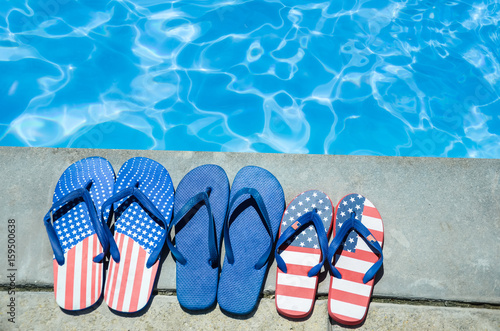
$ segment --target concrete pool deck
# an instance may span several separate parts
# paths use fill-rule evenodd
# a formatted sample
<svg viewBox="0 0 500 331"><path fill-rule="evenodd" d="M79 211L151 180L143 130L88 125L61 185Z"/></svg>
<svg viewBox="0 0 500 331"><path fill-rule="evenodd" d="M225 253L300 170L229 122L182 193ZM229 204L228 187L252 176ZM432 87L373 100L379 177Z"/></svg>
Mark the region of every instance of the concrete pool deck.
<svg viewBox="0 0 500 331"><path fill-rule="evenodd" d="M247 165L258 165L271 171L282 183L287 203L298 194L309 189L318 189L328 194L335 205L347 193L359 193L372 200L382 216L385 228L384 257L384 271L374 290L374 300L362 329L427 328L500 329L500 245L499 241L500 219L500 160L473 159L422 158L232 153L79 149L61 149L0 147L0 173L3 184L0 194L0 212L3 228L0 232L0 284L3 288L0 304L5 308L8 302L7 221L13 218L16 226L16 326L7 321L6 309L0 309L0 330L14 327L48 329L50 325L75 329L82 325L96 325L106 328L203 328L210 329L259 328L334 329L338 327L329 320L326 306L329 276L320 282L314 313L309 319L299 322L291 321L278 315L272 299L275 286L276 263L271 266L264 290L264 297L253 315L245 319L235 319L222 314L218 307L205 314L190 314L180 308L175 297L175 264L170 254L165 258L157 286L158 294L154 297L150 309L139 317L128 318L112 314L103 302L95 310L75 316L62 313L53 299L52 254L42 219L51 204L54 187L62 172L72 163L85 157L98 155L107 158L117 172L126 159L137 156L149 157L163 164L170 173L175 187L188 171L201 164L214 163L224 168L231 182L239 169Z"/></svg>

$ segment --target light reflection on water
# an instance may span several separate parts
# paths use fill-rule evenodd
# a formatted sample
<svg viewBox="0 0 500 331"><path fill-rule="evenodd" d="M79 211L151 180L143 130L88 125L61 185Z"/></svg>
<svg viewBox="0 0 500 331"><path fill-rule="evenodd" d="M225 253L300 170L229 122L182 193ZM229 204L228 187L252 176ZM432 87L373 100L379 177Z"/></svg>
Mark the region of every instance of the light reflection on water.
<svg viewBox="0 0 500 331"><path fill-rule="evenodd" d="M470 157L500 158L500 5L493 1L462 2L398 1L302 1L288 0L218 1L111 1L101 4L93 1L43 0L39 1L13 1L0 3L0 145L19 146L78 147L339 154Z"/></svg>

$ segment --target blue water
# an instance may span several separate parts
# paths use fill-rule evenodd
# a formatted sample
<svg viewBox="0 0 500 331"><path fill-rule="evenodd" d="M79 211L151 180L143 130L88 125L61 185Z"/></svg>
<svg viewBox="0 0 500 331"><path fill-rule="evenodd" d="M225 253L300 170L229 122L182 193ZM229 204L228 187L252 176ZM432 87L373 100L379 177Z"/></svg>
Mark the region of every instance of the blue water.
<svg viewBox="0 0 500 331"><path fill-rule="evenodd" d="M1 1L0 9L0 145L92 148L111 148L300 153L500 158L500 4L495 1L344 1L248 0L112 1L28 0L24 1Z"/></svg>

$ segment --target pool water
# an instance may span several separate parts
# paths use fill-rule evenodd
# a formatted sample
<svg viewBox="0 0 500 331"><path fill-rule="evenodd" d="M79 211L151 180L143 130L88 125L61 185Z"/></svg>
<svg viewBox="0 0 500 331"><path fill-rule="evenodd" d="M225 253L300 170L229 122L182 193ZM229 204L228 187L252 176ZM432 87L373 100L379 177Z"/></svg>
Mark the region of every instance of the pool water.
<svg viewBox="0 0 500 331"><path fill-rule="evenodd" d="M0 145L9 146L144 149L335 154L500 158L500 4L495 1L350 1L242 0L118 1L20 0L0 2Z"/></svg>

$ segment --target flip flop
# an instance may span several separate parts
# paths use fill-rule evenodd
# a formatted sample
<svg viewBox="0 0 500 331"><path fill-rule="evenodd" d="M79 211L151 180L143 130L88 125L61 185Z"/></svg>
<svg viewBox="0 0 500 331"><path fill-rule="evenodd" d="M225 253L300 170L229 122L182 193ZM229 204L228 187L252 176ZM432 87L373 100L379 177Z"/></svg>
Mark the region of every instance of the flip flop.
<svg viewBox="0 0 500 331"><path fill-rule="evenodd" d="M279 231L280 236L276 245L275 256L277 264L275 302L279 313L290 318L304 318L312 312L318 284L318 274L325 261L328 254L328 238L332 228L333 208L331 200L325 193L315 190L311 190L302 193L291 201L284 213Z"/></svg>
<svg viewBox="0 0 500 331"><path fill-rule="evenodd" d="M79 310L87 308L96 303L101 296L103 280L103 265L104 251L108 241L102 224L98 216L102 209L103 203L113 193L114 177L114 172L109 162L102 157L90 157L76 162L67 168L59 179L55 189L52 206L44 218L44 222L54 254L53 261L54 283L54 292L57 304L62 308L68 310Z"/></svg>
<svg viewBox="0 0 500 331"><path fill-rule="evenodd" d="M359 324L365 319L374 284L374 278L383 261L382 249L383 241L383 224L380 214L371 202L363 196L356 194L350 194L341 199L337 207L335 236L330 245L328 255L328 260L332 274L328 298L328 305L329 315L336 321L342 324L351 325ZM335 254L335 261L333 266L331 262Z"/></svg>
<svg viewBox="0 0 500 331"><path fill-rule="evenodd" d="M192 170L180 181L175 194L174 219L170 222L167 238L167 243L176 261L176 284L178 301L185 309L196 310L207 309L215 303L218 283L220 259L219 255L222 231L227 209L229 194L229 182L226 174L222 168L216 165L203 165ZM170 238L170 233L175 226L175 247Z"/></svg>
<svg viewBox="0 0 500 331"><path fill-rule="evenodd" d="M248 166L243 168L237 173L231 189L230 202L224 228L225 256L220 277L218 292L218 302L221 309L227 312L238 315L246 315L255 309L267 270L274 243L285 204L283 190L278 180L267 170L254 166Z"/></svg>
<svg viewBox="0 0 500 331"><path fill-rule="evenodd" d="M168 172L160 163L147 158L137 157L129 160L122 166L118 174L115 186L114 195L105 202L104 206L113 206L115 223L114 238L109 232L111 260L109 264L104 296L109 307L116 311L128 313L136 312L144 308L150 299L157 272L160 255L166 236L167 225L171 217L174 200L174 192L172 182Z"/></svg>

